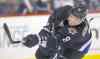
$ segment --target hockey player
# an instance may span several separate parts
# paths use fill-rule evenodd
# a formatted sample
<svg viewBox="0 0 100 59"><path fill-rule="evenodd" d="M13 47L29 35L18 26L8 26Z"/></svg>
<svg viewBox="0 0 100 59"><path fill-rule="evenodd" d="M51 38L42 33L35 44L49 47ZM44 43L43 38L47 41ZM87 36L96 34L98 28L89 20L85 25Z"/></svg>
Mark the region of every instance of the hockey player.
<svg viewBox="0 0 100 59"><path fill-rule="evenodd" d="M38 35L34 34L31 34L24 38L24 42L25 41L23 44L28 47L31 47L35 45L39 40L39 47L37 51L36 52L36 58L39 59L82 59L82 58L88 51L91 44L91 39L90 41L91 36L91 32L89 32L89 26L88 22L86 18L87 13L87 9L83 6L81 5L76 7L68 6L67 6L59 8L56 10L54 12L49 18L47 25L40 31Z"/></svg>

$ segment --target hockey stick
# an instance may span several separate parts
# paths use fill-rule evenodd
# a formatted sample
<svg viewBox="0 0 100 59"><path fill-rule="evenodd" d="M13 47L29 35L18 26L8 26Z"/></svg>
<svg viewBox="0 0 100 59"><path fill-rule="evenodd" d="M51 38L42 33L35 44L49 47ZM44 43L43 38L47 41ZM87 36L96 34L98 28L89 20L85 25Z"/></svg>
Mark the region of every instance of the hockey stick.
<svg viewBox="0 0 100 59"><path fill-rule="evenodd" d="M7 34L8 37L10 42L13 44L21 43L21 41L14 41L11 36L11 34L9 30L8 26L5 22L3 25L3 29L4 28L6 34Z"/></svg>

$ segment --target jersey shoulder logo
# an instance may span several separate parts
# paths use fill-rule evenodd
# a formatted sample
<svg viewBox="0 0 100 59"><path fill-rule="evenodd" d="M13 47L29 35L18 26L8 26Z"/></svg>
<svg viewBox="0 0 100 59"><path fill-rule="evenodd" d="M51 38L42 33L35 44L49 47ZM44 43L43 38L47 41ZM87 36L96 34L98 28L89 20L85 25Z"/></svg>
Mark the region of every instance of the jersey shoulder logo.
<svg viewBox="0 0 100 59"><path fill-rule="evenodd" d="M63 42L67 42L71 40L71 37L69 36L65 36L67 37L63 39Z"/></svg>

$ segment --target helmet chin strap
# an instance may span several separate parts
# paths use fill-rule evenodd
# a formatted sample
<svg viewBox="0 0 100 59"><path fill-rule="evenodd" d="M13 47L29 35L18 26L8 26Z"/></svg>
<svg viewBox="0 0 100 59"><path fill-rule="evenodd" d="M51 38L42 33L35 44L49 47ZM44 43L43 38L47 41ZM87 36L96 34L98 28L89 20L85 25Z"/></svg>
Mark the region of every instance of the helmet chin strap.
<svg viewBox="0 0 100 59"><path fill-rule="evenodd" d="M68 25L68 27L74 28L78 26L79 25L81 25L79 24L77 25Z"/></svg>

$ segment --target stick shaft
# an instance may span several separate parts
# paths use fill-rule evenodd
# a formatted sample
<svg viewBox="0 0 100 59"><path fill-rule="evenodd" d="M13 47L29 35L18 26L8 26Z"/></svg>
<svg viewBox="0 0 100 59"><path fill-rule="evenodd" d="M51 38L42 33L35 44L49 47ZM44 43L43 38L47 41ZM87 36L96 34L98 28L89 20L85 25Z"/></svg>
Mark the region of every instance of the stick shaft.
<svg viewBox="0 0 100 59"><path fill-rule="evenodd" d="M11 36L11 34L8 27L6 23L5 22L3 26L5 31L5 32L7 35L9 39L9 40L12 44L16 43L20 43L20 41L14 41Z"/></svg>

